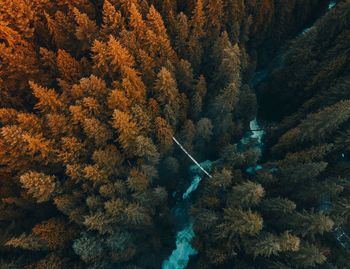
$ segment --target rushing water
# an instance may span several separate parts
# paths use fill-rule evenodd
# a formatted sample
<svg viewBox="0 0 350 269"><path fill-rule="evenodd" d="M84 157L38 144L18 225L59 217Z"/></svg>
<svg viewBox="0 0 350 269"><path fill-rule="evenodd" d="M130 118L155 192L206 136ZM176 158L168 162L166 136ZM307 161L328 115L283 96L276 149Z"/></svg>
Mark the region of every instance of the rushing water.
<svg viewBox="0 0 350 269"><path fill-rule="evenodd" d="M191 194L196 191L203 177L203 166L206 171L210 171L212 165L211 161L207 160L205 162L191 166L190 169L192 173L192 180L190 185L183 194L173 210L174 214L179 225L179 230L176 235L176 247L168 258L162 263L162 269L184 269L187 267L190 257L197 254L197 250L192 247L191 242L195 235L193 228L193 221L189 215L188 211L191 205ZM263 139L265 132L260 126L256 118L250 122L250 129L242 138L239 142L239 145L245 145L253 140L255 143L255 149L262 153L263 149ZM350 240L348 236L341 227L336 227L333 232L338 242L345 248L350 248ZM269 73L267 69L257 72L249 84L253 87L266 78ZM320 210L323 212L326 206L330 211L332 206L329 200L325 198L320 203ZM252 174L264 168L258 164L247 168L246 172ZM328 8L329 10L335 7L337 1L330 1ZM308 27L301 34L307 34L313 27ZM281 60L277 61L283 63L283 56L281 56Z"/></svg>
<svg viewBox="0 0 350 269"><path fill-rule="evenodd" d="M197 165L190 166L190 170L193 175L191 183L187 190L183 193L182 198L176 205L173 211L180 228L176 235L176 247L173 251L168 259L163 262L162 269L184 269L187 265L191 256L197 254L197 251L192 247L191 242L195 234L193 228L193 221L189 215L188 210L191 206L190 195L198 188L199 184L203 178L199 169ZM208 171L211 167L211 161L206 161L200 164L203 167Z"/></svg>
<svg viewBox="0 0 350 269"><path fill-rule="evenodd" d="M195 234L193 228L193 222L188 213L191 203L190 197L192 192L196 191L202 179L203 179L202 167L209 172L212 165L211 161L207 160L207 161L200 163L200 167L197 164L190 167L191 174L193 175L192 180L190 185L182 195L182 199L178 202L173 210L176 219L180 226L180 228L176 235L176 247L171 254L168 259L163 262L162 269L184 269L188 264L190 257L197 254L197 250L192 247L191 242ZM246 144L253 139L256 143L256 147L261 150L263 144L262 139L265 132L260 127L256 119L255 119L250 122L250 129L243 137L240 141L240 144ZM254 169L257 169L257 165Z"/></svg>
<svg viewBox="0 0 350 269"><path fill-rule="evenodd" d="M335 7L337 3L336 1L330 1L329 5L328 3L328 8L329 10Z"/></svg>
<svg viewBox="0 0 350 269"><path fill-rule="evenodd" d="M330 1L328 5L328 10L330 10L334 8L336 6L337 2L335 1ZM304 35L308 33L313 27L314 26L306 28L301 32L300 36L301 35Z"/></svg>

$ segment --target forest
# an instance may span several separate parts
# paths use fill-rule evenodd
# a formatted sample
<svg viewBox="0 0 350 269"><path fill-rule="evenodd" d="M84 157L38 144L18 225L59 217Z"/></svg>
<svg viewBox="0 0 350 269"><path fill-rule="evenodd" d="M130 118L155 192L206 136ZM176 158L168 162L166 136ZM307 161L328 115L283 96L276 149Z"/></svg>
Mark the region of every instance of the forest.
<svg viewBox="0 0 350 269"><path fill-rule="evenodd" d="M350 269L350 0L73 0L0 0L0 269L300 269L309 268L332 269Z"/></svg>

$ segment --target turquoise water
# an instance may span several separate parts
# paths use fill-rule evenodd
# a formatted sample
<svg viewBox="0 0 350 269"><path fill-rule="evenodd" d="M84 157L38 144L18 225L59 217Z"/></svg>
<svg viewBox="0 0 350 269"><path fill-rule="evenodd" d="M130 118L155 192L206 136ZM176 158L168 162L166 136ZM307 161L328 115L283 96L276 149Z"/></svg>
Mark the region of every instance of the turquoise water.
<svg viewBox="0 0 350 269"><path fill-rule="evenodd" d="M192 247L191 242L195 235L193 228L193 222L188 213L188 210L191 205L191 194L196 191L200 183L203 179L203 174L197 165L192 165L189 170L193 175L191 183L182 196L182 200L178 202L174 209L175 215L179 222L183 222L181 226L182 228L176 233L176 247L168 258L162 263L162 269L183 269L187 267L190 257L197 254L197 250ZM261 151L263 144L262 140L265 133L259 125L256 119L255 119L250 122L250 129L243 137L239 143L246 144L253 139L256 143L256 147ZM208 159L207 161L200 163L200 164L205 170L210 171L212 164ZM263 168L259 165L250 168L256 171Z"/></svg>
<svg viewBox="0 0 350 269"><path fill-rule="evenodd" d="M198 187L203 177L200 174L199 170L193 166L189 169L198 173L193 176L190 186L187 189L182 196L182 200L178 202L174 210L175 216L179 221L179 222L183 222L181 230L177 232L176 237L176 247L171 254L168 259L164 261L162 265L162 269L185 269L189 261L190 257L197 254L197 250L192 247L191 242L195 234L193 228L193 222L188 213L188 210L191 204L190 201L190 196ZM211 163L210 161L206 161L200 164L207 169L210 170Z"/></svg>

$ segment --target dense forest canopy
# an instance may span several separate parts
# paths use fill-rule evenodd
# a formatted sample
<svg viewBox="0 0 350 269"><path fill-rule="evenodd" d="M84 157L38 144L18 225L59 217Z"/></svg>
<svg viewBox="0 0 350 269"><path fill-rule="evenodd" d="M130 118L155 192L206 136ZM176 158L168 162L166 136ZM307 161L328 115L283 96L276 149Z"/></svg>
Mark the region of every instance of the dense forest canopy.
<svg viewBox="0 0 350 269"><path fill-rule="evenodd" d="M174 137L198 161L212 160L211 178L203 174L198 190L187 205L193 223L194 237L191 244L197 253L189 261L187 268L256 268L281 269L304 268L349 269L350 250L350 159L350 1L302 0L60 0L0 0L0 269L66 269L159 268L174 248L177 223L173 210L189 183L191 159L174 143ZM258 115L266 134L264 141L244 136L259 125L251 124Z"/></svg>

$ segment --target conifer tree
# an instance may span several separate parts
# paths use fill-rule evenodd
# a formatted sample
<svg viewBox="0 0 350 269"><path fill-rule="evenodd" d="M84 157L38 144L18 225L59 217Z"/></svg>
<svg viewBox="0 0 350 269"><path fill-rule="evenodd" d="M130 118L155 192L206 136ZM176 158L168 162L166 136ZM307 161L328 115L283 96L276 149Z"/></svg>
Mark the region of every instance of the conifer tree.
<svg viewBox="0 0 350 269"><path fill-rule="evenodd" d="M125 149L127 149L131 146L131 142L135 139L138 134L138 128L128 113L117 110L115 110L113 114L113 127L118 130L119 134L118 136L118 140Z"/></svg>
<svg viewBox="0 0 350 269"><path fill-rule="evenodd" d="M189 20L187 16L182 12L177 16L175 26L175 46L176 50L180 57L186 57L188 54L188 41L190 34L190 29Z"/></svg>
<svg viewBox="0 0 350 269"><path fill-rule="evenodd" d="M318 233L323 234L324 232L328 232L333 228L334 224L333 220L321 213L312 213L304 212L302 213L296 213L296 215L294 215L294 220L291 220L291 224L293 224L295 231L303 236L307 236L306 235L313 237Z"/></svg>
<svg viewBox="0 0 350 269"><path fill-rule="evenodd" d="M120 30L122 26L123 22L123 20L122 16L120 12L116 10L112 3L106 0L103 5L103 10L102 14L103 18L102 29L102 34L106 37L107 37L111 34L117 34Z"/></svg>
<svg viewBox="0 0 350 269"><path fill-rule="evenodd" d="M296 128L292 129L283 135L280 139L279 143L275 146L277 150L284 147L289 146L293 143L298 142L318 142L323 141L326 136L331 134L338 129L340 125L349 118L349 100L345 100L339 102L316 113L308 115L308 117L299 124Z"/></svg>
<svg viewBox="0 0 350 269"><path fill-rule="evenodd" d="M40 101L36 104L36 108L42 111L43 112L54 112L59 111L59 110L63 105L63 104L58 95L53 89L48 89L37 84L33 82L30 82L30 85L36 98Z"/></svg>
<svg viewBox="0 0 350 269"><path fill-rule="evenodd" d="M76 38L81 41L82 41L82 50L88 49L92 43L97 37L98 30L96 23L89 18L87 14L80 12L77 8L73 8L73 12L75 16L75 20L77 24L77 27L75 31Z"/></svg>
<svg viewBox="0 0 350 269"><path fill-rule="evenodd" d="M30 235L23 234L19 236L11 239L7 241L5 245L26 250L36 250L36 251L44 249L44 251L47 247L46 244L37 237L38 236Z"/></svg>
<svg viewBox="0 0 350 269"><path fill-rule="evenodd" d="M243 206L241 207L252 206L258 204L263 197L265 193L265 192L261 185L248 181L244 183L233 187L228 199L228 203L232 206L236 205L237 206Z"/></svg>
<svg viewBox="0 0 350 269"><path fill-rule="evenodd" d="M52 176L48 176L42 173L34 172L29 172L25 174L23 174L20 178L20 180L22 184L28 191L31 195L36 198L38 202L44 202L49 200L52 194L55 190L56 182L55 183L55 178Z"/></svg>
<svg viewBox="0 0 350 269"><path fill-rule="evenodd" d="M321 252L323 251L316 246L311 244L306 244L301 246L300 250L294 254L292 256L294 261L298 263L300 267L305 268L309 267L313 267L321 265L326 261L326 256Z"/></svg>
<svg viewBox="0 0 350 269"><path fill-rule="evenodd" d="M198 70L202 60L202 56L204 48L203 49L202 41L206 34L204 29L206 22L204 10L203 1L201 0L197 0L191 19L190 23L191 27L188 43L188 51L191 62L195 69Z"/></svg>
<svg viewBox="0 0 350 269"><path fill-rule="evenodd" d="M206 27L208 30L212 38L216 38L220 33L223 22L224 16L224 8L223 1L221 0L215 0L213 1L207 2L206 11L207 20L206 21Z"/></svg>
<svg viewBox="0 0 350 269"><path fill-rule="evenodd" d="M254 235L258 233L262 229L263 223L262 217L255 213L250 210L244 211L240 209L226 208L224 211L224 222L218 226L218 237L223 238L231 238L236 235L242 236L247 234L248 235Z"/></svg>
<svg viewBox="0 0 350 269"><path fill-rule="evenodd" d="M176 81L173 76L166 68L162 68L157 76L157 80L154 87L155 92L155 96L157 100L163 109L164 117L171 126L175 127L177 123L176 114L177 116L180 108L179 105L179 95Z"/></svg>
<svg viewBox="0 0 350 269"><path fill-rule="evenodd" d="M300 243L300 239L297 237L292 235L285 231L281 236L277 236L272 234L266 234L259 237L255 242L253 246L249 246L251 247L255 257L260 256L269 257L273 255L279 255L280 252L295 252L299 250Z"/></svg>
<svg viewBox="0 0 350 269"><path fill-rule="evenodd" d="M57 53L57 67L59 74L61 78L62 79L70 83L74 83L78 81L82 76L82 68L81 64L68 53L65 51L61 49L59 49Z"/></svg>

